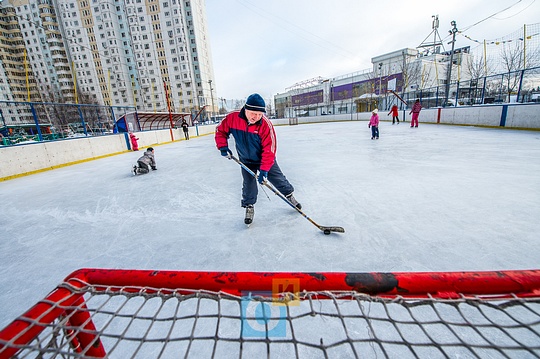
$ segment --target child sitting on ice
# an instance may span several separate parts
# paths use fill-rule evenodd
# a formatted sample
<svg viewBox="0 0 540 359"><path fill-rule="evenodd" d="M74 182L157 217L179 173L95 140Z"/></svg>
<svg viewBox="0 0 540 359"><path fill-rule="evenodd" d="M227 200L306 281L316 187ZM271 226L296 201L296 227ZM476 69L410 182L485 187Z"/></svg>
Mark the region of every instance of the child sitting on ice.
<svg viewBox="0 0 540 359"><path fill-rule="evenodd" d="M150 146L145 152L142 157L138 158L137 165L133 166L133 173L134 175L139 174L145 174L149 172L150 168L152 168L152 170L157 170L156 164L154 156L154 149Z"/></svg>

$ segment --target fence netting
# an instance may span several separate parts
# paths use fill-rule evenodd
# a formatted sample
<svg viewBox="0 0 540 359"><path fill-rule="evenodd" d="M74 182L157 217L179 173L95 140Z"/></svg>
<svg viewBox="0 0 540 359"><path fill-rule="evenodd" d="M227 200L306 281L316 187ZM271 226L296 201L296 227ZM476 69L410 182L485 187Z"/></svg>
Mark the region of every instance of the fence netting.
<svg viewBox="0 0 540 359"><path fill-rule="evenodd" d="M28 330L37 325L45 329L29 344L14 344L17 338L7 341L0 340L0 357L6 348L19 348L16 358L86 358L100 340L108 358L297 358L462 358L540 358L540 298L520 298L513 296L491 300L485 297L458 296L452 299L433 298L411 299L402 297L384 298L347 291L330 292L270 293L244 292L241 296L203 290L181 289L176 290L142 287L99 287L87 284L80 290L64 282L60 287L69 290L72 296L83 296L84 300L75 305L63 305L74 301L42 301L51 311L60 310L65 314L50 324L41 324L49 314L45 311L38 319L17 318L29 324ZM82 333L93 339L85 348L77 339ZM75 326L75 314L85 314L86 321Z"/></svg>

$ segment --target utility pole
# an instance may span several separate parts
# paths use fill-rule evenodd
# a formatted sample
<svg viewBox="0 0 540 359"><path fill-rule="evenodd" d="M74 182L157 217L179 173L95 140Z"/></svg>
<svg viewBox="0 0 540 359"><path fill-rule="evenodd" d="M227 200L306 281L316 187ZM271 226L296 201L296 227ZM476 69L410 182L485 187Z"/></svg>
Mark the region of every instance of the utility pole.
<svg viewBox="0 0 540 359"><path fill-rule="evenodd" d="M226 99L224 98L219 98L220 102L221 100L221 104L222 108L226 111L224 112L228 112L227 107ZM220 110L220 115L221 113L221 108Z"/></svg>
<svg viewBox="0 0 540 359"><path fill-rule="evenodd" d="M452 35L451 48L449 63L447 73L447 77L445 95L445 100L442 107L446 107L448 103L449 97L450 87L451 75L453 63L453 58L455 46L455 40L456 34L458 30L456 26L456 22L452 20L451 25L454 27L448 32Z"/></svg>
<svg viewBox="0 0 540 359"><path fill-rule="evenodd" d="M382 68L383 64L382 62L378 64L379 74L379 97L378 106L376 107L380 107L382 100Z"/></svg>
<svg viewBox="0 0 540 359"><path fill-rule="evenodd" d="M212 80L207 81L209 82L211 97L211 101L212 107L211 114L215 113L214 112L214 102L213 95ZM212 120L212 117L209 119Z"/></svg>

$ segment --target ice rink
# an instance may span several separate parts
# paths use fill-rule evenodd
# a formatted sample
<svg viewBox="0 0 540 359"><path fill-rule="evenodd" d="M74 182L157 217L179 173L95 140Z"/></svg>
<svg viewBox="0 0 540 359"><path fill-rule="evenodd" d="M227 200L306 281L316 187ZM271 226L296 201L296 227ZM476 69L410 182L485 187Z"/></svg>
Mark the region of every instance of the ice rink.
<svg viewBox="0 0 540 359"><path fill-rule="evenodd" d="M158 171L135 177L129 171L143 151L132 152L49 171L0 183L0 329L43 297L73 271L83 267L217 271L333 271L365 272L430 271L471 271L540 268L540 132L499 129L420 124L420 128L410 128L408 122L393 126L388 122L380 123L380 140L371 140L367 122L341 122L277 127L278 143L277 160L286 176L296 188L295 196L302 203L304 212L322 226L344 226L346 233L326 235L268 190L260 191L253 224L247 229L243 222L244 209L240 207L241 176L238 164L223 157L215 147L212 135L155 147Z"/></svg>

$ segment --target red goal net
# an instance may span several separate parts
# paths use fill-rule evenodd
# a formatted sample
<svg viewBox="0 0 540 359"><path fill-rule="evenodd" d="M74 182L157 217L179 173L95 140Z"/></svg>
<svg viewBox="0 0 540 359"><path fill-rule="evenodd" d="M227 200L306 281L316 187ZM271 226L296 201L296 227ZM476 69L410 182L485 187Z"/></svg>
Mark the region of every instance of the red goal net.
<svg viewBox="0 0 540 359"><path fill-rule="evenodd" d="M0 331L0 358L135 358L203 357L230 358L273 357L277 358L350 357L540 357L540 270L472 272L377 273L206 272L82 269L73 273L48 295L6 327Z"/></svg>

